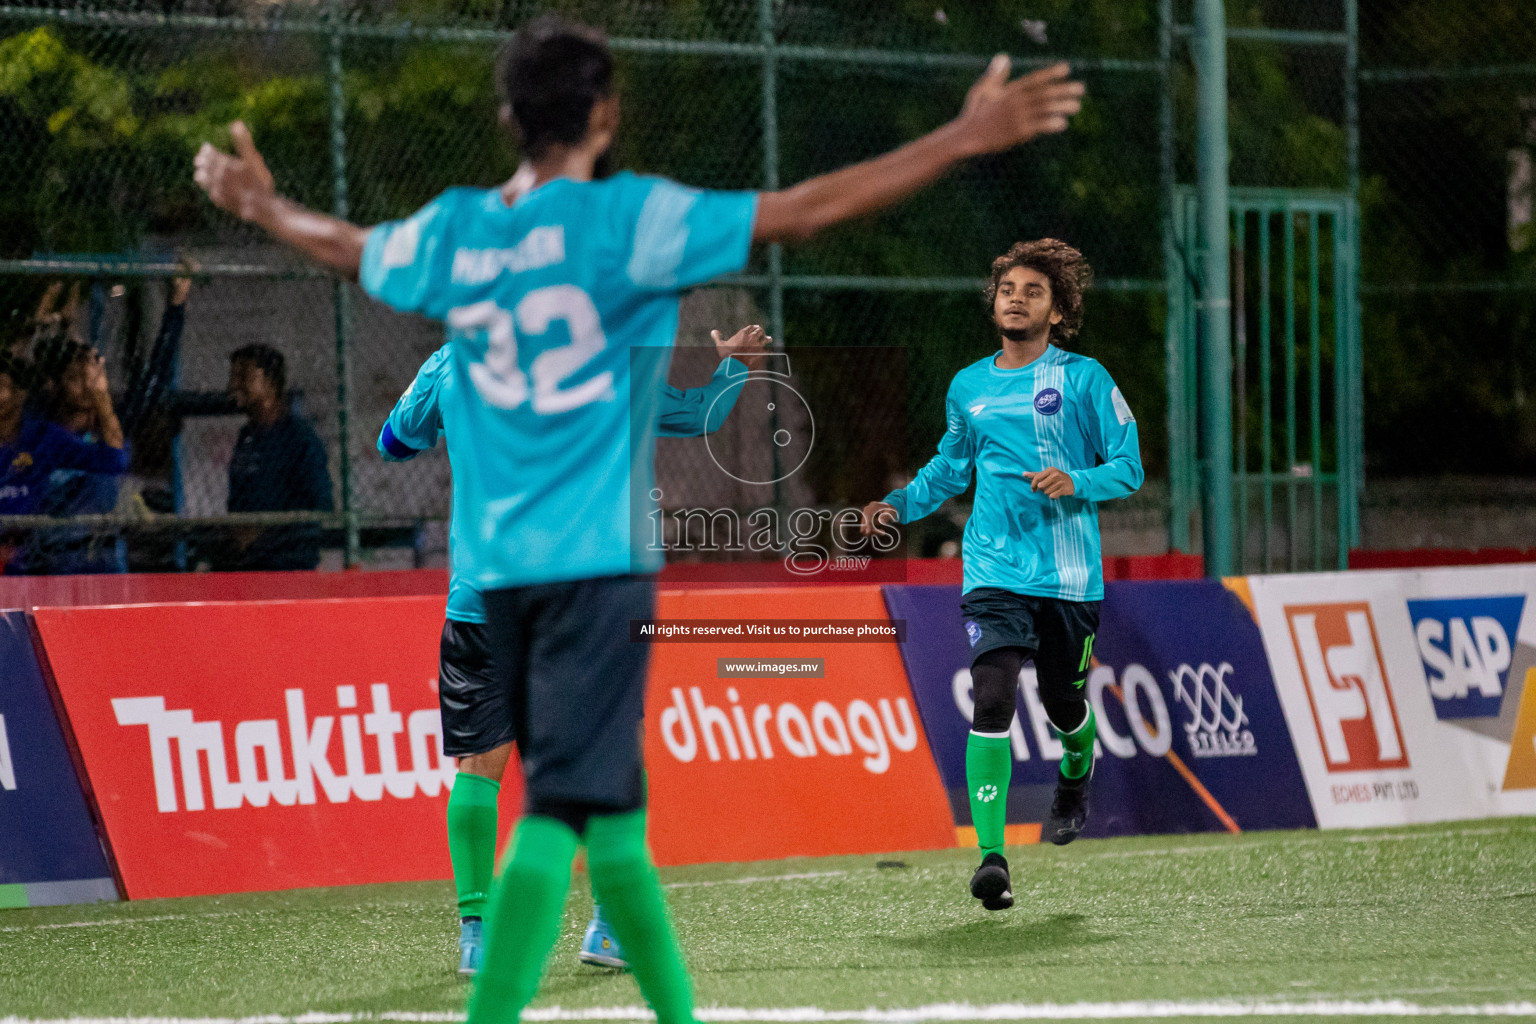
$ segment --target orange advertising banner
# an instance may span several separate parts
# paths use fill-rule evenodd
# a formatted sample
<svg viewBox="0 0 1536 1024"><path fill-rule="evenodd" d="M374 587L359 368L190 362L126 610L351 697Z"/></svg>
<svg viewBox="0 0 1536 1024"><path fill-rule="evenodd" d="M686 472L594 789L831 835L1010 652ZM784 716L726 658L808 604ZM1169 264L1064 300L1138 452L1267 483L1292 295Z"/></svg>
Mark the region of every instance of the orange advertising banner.
<svg viewBox="0 0 1536 1024"><path fill-rule="evenodd" d="M441 596L379 599L255 602L37 609L33 615L127 894L133 899L450 878L444 810L457 768L442 755L437 691L437 650L445 603ZM502 835L521 808L520 774L513 764L502 788Z"/></svg>
<svg viewBox="0 0 1536 1024"><path fill-rule="evenodd" d="M885 852L952 847L955 833L946 798L896 646L890 639L846 643L837 623L890 621L878 586L859 587L661 592L657 620L715 620L726 629L773 620L795 620L809 638L791 643L778 636L753 641L745 628L728 640L658 643L653 648L646 723L646 757L650 780L651 840L659 864Z"/></svg>

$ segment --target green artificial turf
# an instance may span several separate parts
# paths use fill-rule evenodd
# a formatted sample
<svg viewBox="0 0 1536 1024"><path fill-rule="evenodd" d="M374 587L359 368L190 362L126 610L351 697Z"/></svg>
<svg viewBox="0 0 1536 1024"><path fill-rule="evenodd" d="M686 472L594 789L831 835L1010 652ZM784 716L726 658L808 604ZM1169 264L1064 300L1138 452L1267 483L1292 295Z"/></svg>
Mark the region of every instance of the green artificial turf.
<svg viewBox="0 0 1536 1024"><path fill-rule="evenodd" d="M1434 1006L1536 999L1536 818L1377 831L1267 833L1140 838L1009 849L1018 906L1000 915L983 912L967 894L974 853L962 851L690 867L662 872L702 1006L896 1008L952 1001L976 1003L1147 1000L1399 998ZM468 987L455 975L457 929L449 883L420 883L0 912L0 1017L293 1015L307 1012L461 1011ZM574 958L591 905L581 873L538 1006L637 1006L641 999L629 976L579 965Z"/></svg>

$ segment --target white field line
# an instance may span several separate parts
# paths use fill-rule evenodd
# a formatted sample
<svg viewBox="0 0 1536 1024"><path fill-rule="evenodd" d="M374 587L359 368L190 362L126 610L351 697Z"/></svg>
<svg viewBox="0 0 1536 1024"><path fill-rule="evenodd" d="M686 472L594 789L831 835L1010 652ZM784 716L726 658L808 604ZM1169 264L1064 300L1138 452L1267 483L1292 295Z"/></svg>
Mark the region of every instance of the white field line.
<svg viewBox="0 0 1536 1024"><path fill-rule="evenodd" d="M1428 1005L1397 999L1347 1000L1234 999L1230 1000L974 1004L948 1003L897 1009L830 1010L816 1007L752 1008L711 1007L698 1009L696 1017L707 1024L918 1024L962 1022L1046 1020L1141 1020L1186 1017L1536 1017L1536 1002ZM0 1017L0 1024L364 1024L368 1022L410 1022L414 1024L456 1024L464 1019L458 1014L441 1012L315 1013L296 1015L265 1015L242 1017L90 1017L44 1018ZM552 1007L525 1010L520 1018L526 1022L651 1021L655 1016L646 1008L633 1006L583 1009Z"/></svg>
<svg viewBox="0 0 1536 1024"><path fill-rule="evenodd" d="M833 871L798 873L764 876L754 876L731 879L724 879L669 883L664 885L664 889L671 889L766 883L847 876L851 872L844 870Z"/></svg>

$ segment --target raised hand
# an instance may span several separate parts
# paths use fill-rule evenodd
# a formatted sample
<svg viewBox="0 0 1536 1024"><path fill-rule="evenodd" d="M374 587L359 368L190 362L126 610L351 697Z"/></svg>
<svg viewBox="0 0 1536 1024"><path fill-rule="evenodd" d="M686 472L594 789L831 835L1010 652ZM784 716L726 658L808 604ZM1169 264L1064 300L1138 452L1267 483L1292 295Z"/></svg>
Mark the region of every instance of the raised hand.
<svg viewBox="0 0 1536 1024"><path fill-rule="evenodd" d="M194 158L194 179L216 206L247 221L256 220L263 203L275 195L273 179L253 141L248 127L242 121L234 121L229 128L236 152L232 155L217 149L207 142L203 144Z"/></svg>
<svg viewBox="0 0 1536 1024"><path fill-rule="evenodd" d="M711 335L719 358L723 359L733 356L741 360L751 369L756 369L762 362L766 348L772 344L772 340L760 325L750 325L743 328L728 338L723 338L719 330L712 330Z"/></svg>
<svg viewBox="0 0 1536 1024"><path fill-rule="evenodd" d="M958 120L975 154L1000 152L1039 136L1065 131L1070 117L1080 110L1085 89L1082 83L1071 80L1069 65L1061 63L1038 70L1013 81L1007 80L1012 64L1006 55L998 54L970 90Z"/></svg>

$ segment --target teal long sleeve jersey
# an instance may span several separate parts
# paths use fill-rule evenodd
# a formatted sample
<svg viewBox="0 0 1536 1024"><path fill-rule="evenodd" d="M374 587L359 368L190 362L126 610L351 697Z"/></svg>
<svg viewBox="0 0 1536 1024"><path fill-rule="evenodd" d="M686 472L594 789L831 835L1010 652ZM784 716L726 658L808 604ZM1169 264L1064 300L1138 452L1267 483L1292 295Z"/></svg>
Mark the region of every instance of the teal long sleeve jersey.
<svg viewBox="0 0 1536 1024"><path fill-rule="evenodd" d="M947 429L935 456L906 487L892 492L883 499L896 508L902 524L921 519L967 488L974 469L977 481L974 505L963 535L964 591L990 586L1016 593L1080 602L1102 600L1103 586L1097 503L1134 494L1143 481L1137 426L1131 410L1105 368L1091 358L1052 346L1038 360L1018 369L997 368L993 354L961 370L952 381L946 399ZM1051 468L1067 471L1074 485L1074 496L1051 499L1033 489L1025 475Z"/></svg>
<svg viewBox="0 0 1536 1024"><path fill-rule="evenodd" d="M435 446L438 438L446 436L443 414L444 399L453 388L464 386L453 379L453 364L449 342L428 358L389 414L377 440L377 450L386 461L406 461ZM705 386L683 390L667 384L662 387L656 434L662 437L696 436L716 432L731 412L750 369L741 361L728 357L722 360ZM455 536L461 520L456 516L450 529L450 577L447 618L458 622L485 623L484 601L479 592L458 568L452 555L460 544ZM449 437L450 462L454 462L454 443ZM456 464L455 473L462 471Z"/></svg>

